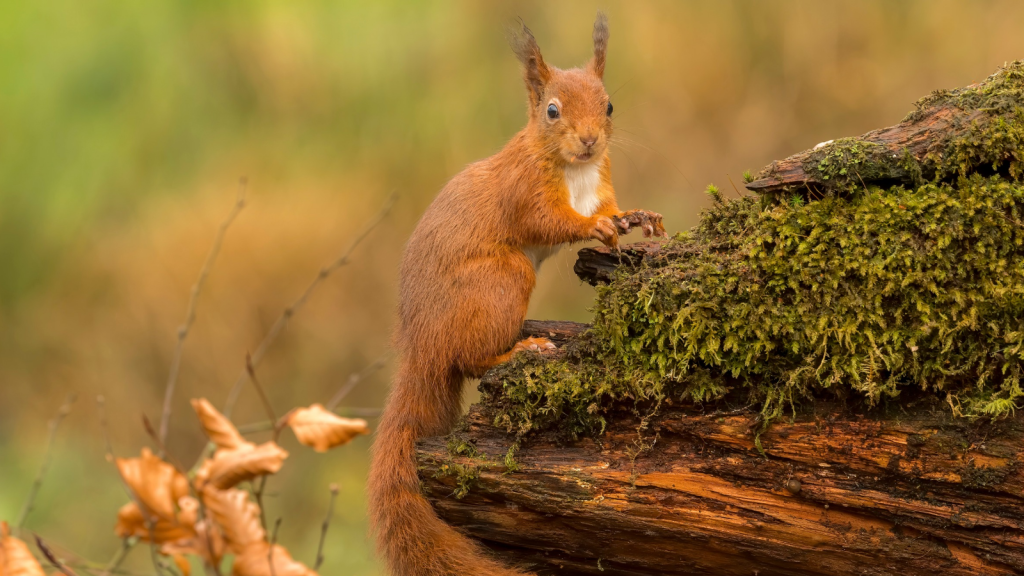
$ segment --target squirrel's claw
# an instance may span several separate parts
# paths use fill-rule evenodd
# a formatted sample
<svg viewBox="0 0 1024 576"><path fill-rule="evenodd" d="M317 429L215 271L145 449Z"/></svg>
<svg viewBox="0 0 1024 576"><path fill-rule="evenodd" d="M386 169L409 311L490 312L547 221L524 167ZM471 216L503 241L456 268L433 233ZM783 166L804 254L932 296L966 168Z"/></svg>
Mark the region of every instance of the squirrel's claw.
<svg viewBox="0 0 1024 576"><path fill-rule="evenodd" d="M668 237L662 222L663 218L661 214L645 210L631 210L614 217L616 223L626 234L633 227L639 228L644 237Z"/></svg>
<svg viewBox="0 0 1024 576"><path fill-rule="evenodd" d="M599 240L608 247L618 249L618 235L617 226L612 219L604 216L597 216L589 237Z"/></svg>

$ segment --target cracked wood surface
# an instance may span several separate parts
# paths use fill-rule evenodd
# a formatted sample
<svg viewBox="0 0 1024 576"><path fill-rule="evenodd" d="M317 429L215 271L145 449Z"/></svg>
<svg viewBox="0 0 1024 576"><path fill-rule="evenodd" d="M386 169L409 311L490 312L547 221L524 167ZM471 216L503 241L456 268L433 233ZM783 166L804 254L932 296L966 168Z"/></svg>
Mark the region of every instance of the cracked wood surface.
<svg viewBox="0 0 1024 576"><path fill-rule="evenodd" d="M424 490L443 519L489 546L505 559L546 574L664 575L852 575L915 574L988 575L1024 573L1024 475L1019 465L1024 447L1024 420L1019 416L992 424L953 420L940 405L923 405L890 413L853 413L834 403L819 402L813 411L801 413L793 422L777 422L761 438L764 456L753 446L756 414L742 408L727 413L665 406L642 433L638 417L627 412L613 419L602 437L568 442L549 432L529 437L515 456L521 470L508 474L502 461L514 438L493 427L484 407L473 406L462 439L474 445L482 457L450 457L445 438L426 439L418 446ZM452 496L458 476L440 471L444 463L459 463L478 473L464 499Z"/></svg>

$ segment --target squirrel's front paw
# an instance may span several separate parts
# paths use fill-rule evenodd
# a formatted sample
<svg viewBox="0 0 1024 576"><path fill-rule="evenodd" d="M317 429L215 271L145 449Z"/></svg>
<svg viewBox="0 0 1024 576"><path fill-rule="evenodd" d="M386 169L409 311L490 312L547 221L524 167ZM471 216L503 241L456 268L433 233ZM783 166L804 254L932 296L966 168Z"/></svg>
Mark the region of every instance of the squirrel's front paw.
<svg viewBox="0 0 1024 576"><path fill-rule="evenodd" d="M618 248L618 232L615 224L612 219L605 216L597 216L590 232L590 237L598 240L609 247Z"/></svg>
<svg viewBox="0 0 1024 576"><path fill-rule="evenodd" d="M663 218L661 214L641 209L627 211L613 218L622 233L627 233L633 228L640 228L645 238L655 236L668 237L662 222Z"/></svg>

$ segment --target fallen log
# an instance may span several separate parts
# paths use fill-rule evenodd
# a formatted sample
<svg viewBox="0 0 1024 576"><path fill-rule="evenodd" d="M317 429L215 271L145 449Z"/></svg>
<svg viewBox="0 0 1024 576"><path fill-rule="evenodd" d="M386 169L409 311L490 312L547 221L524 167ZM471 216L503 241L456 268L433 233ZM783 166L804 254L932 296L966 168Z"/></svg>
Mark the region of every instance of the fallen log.
<svg viewBox="0 0 1024 576"><path fill-rule="evenodd" d="M1001 138L1005 129L1021 116L1020 75L1024 74L1018 62L982 82L954 90L938 90L916 103L913 111L897 125L872 131L855 138L845 138L821 143L813 148L772 163L745 187L761 194L810 190L812 194L839 187L858 187L873 183L919 185L922 181L967 174L977 161L984 161L994 170L1019 168L1022 160L1020 133L1006 140Z"/></svg>
<svg viewBox="0 0 1024 576"><path fill-rule="evenodd" d="M763 455L754 446L757 412L742 408L665 407L648 423L629 413L619 414L600 437L567 443L555 433L543 433L526 441L515 456L517 469L511 474L503 459L514 439L493 425L485 407L475 406L455 441L472 445L473 455L458 454L451 438L431 438L419 445L423 488L442 518L488 546L505 559L544 574L667 575L678 574L739 575L903 574L998 575L1024 572L1024 478L1020 466L1024 442L1024 418L1018 416L991 426L953 418L942 407L923 401L918 405L872 414L854 413L835 403L822 402L790 422L774 424L760 439ZM485 380L484 387L500 387L501 383ZM468 492L458 499L460 482Z"/></svg>
<svg viewBox="0 0 1024 576"><path fill-rule="evenodd" d="M928 96L900 125L820 146L771 165L747 185L759 196L726 203L718 195L701 228L670 243L582 249L574 271L592 285L604 284L594 325L527 321L521 335L551 337L560 350L524 356L483 376L481 403L472 407L462 427L448 437L423 439L418 447L422 488L441 517L513 564L544 574L683 575L1024 575L1024 415L1019 409L1024 345L1018 312L1024 309L1024 185L1024 64L1014 63L979 85ZM784 268L796 258L807 258L809 265ZM828 315L842 305L850 319ZM682 319L705 327L692 332Z"/></svg>

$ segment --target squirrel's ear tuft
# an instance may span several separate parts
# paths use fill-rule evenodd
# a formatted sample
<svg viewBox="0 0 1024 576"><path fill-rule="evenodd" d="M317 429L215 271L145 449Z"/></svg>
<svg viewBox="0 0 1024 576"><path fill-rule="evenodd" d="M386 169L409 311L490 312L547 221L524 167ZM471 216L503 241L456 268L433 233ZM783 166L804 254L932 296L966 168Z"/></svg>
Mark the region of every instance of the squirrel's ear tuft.
<svg viewBox="0 0 1024 576"><path fill-rule="evenodd" d="M539 104L544 92L545 86L551 77L551 73L544 61L539 47L532 33L522 20L520 20L521 30L510 33L509 42L514 52L524 67L524 77L530 97L531 104L535 106Z"/></svg>
<svg viewBox="0 0 1024 576"><path fill-rule="evenodd" d="M591 71L599 78L603 78L609 34L608 23L607 17L604 12L599 11L595 20L593 32L594 54L593 58L589 66Z"/></svg>

